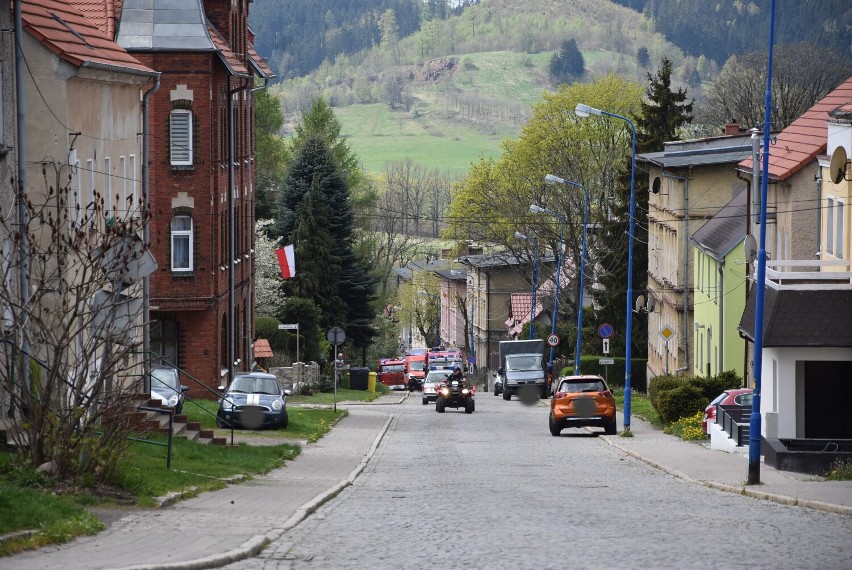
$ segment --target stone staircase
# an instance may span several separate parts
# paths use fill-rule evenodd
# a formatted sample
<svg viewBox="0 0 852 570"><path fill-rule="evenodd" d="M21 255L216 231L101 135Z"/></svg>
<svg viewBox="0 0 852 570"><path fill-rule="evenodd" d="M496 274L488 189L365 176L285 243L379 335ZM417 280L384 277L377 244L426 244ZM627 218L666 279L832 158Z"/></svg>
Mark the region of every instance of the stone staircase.
<svg viewBox="0 0 852 570"><path fill-rule="evenodd" d="M134 429L141 431L154 432L164 435L168 435L168 428L169 414L161 413L155 411L139 409L139 405L148 408L161 408L161 402L143 396L132 419ZM227 445L227 438L215 436L214 430L202 428L200 422L190 422L188 416L183 414L175 414L173 420L172 430L173 436L204 444Z"/></svg>

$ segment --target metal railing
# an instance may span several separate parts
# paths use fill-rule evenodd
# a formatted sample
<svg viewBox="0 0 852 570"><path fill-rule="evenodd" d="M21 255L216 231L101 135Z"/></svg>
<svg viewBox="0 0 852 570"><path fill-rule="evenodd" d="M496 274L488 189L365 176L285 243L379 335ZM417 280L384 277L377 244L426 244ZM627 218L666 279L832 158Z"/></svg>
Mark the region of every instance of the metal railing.
<svg viewBox="0 0 852 570"><path fill-rule="evenodd" d="M717 405L716 423L720 425L725 432L736 442L737 446L744 446L749 442L751 406L729 405Z"/></svg>

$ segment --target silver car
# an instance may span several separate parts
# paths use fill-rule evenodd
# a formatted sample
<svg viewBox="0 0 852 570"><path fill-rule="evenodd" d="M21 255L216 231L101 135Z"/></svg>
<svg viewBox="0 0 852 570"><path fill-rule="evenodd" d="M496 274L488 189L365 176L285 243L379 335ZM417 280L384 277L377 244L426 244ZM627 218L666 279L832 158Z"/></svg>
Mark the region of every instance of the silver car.
<svg viewBox="0 0 852 570"><path fill-rule="evenodd" d="M434 403L437 399L437 386L443 382L452 374L452 370L432 370L427 373L424 383L422 394L422 404L427 405L430 401Z"/></svg>

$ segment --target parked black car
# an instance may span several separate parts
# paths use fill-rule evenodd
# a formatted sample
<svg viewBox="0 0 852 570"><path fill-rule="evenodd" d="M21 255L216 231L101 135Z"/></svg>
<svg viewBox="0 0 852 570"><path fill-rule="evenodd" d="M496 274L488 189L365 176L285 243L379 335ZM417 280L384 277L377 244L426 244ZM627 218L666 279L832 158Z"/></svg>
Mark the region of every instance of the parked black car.
<svg viewBox="0 0 852 570"><path fill-rule="evenodd" d="M217 415L217 426L221 428L230 426L257 429L264 427L279 428L286 428L288 424L288 414L286 408L286 398L291 392L281 389L275 375L259 372L246 372L237 374L220 399ZM225 386L220 386L219 390L225 390Z"/></svg>

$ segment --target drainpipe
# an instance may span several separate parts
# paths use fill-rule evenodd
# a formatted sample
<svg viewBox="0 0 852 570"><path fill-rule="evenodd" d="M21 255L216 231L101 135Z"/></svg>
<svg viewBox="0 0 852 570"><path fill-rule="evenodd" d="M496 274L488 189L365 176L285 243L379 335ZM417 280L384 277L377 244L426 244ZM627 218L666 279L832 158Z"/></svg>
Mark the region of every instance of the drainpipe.
<svg viewBox="0 0 852 570"><path fill-rule="evenodd" d="M246 83L228 91L228 124L229 158L228 172L229 178L228 191L229 243L229 276L228 295L229 299L228 332L228 365L229 383L234 377L236 361L235 344L235 282L236 264L238 260L236 256L235 227L235 208L236 204L235 193L235 167L237 159L236 155L235 110L233 99L236 94L248 89L250 84Z"/></svg>
<svg viewBox="0 0 852 570"><path fill-rule="evenodd" d="M719 338L718 342L719 346L716 360L717 362L717 367L716 369L717 375L723 371L724 339L725 327L724 298L725 300L724 275L724 269L725 261L723 257L719 264L719 287L716 292L719 296Z"/></svg>
<svg viewBox="0 0 852 570"><path fill-rule="evenodd" d="M24 60L22 50L23 38L21 5L23 0L15 0L14 5L15 49L15 69L17 116L17 123L18 185L16 198L18 203L17 214L20 237L19 250L20 265L19 272L19 293L22 308L26 307L29 296L29 243L27 231L28 215L23 199L27 183L26 162L25 96L24 87ZM20 328L21 341L20 350L23 355L29 355L29 343L26 310L22 310L23 322L17 323ZM30 392L30 376L27 356L22 356L21 374L22 388L27 396L22 396L25 401Z"/></svg>
<svg viewBox="0 0 852 570"><path fill-rule="evenodd" d="M153 86L144 93L142 102L143 124L142 171L142 193L141 218L143 222L143 244L146 249L150 247L150 225L148 216L149 208L150 187L149 166L149 127L150 115L149 100L160 87L160 74L158 73L155 78ZM151 389L148 385L150 366L150 277L146 275L143 279L143 353L144 389L147 393Z"/></svg>
<svg viewBox="0 0 852 570"><path fill-rule="evenodd" d="M756 225L760 224L760 193L756 191L760 186L760 169L758 156L759 154L760 141L758 137L760 131L755 127L750 130L751 134L752 148L752 186L755 190L751 195L752 202L751 207L753 219L752 223Z"/></svg>
<svg viewBox="0 0 852 570"><path fill-rule="evenodd" d="M689 317L689 216L689 180L688 176L680 176L669 173L661 169L663 176L669 178L680 180L684 183L684 217L683 221L684 225L684 282L684 291L683 295L684 305L684 312L682 328L683 332L685 361L683 366L675 370L675 374L690 369L689 330L688 331Z"/></svg>
<svg viewBox="0 0 852 570"><path fill-rule="evenodd" d="M822 217L821 213L823 184L822 170L817 162L818 173L815 178L817 189L817 206L816 211L817 221L816 225L817 231L817 247L816 256L821 259L822 243Z"/></svg>

